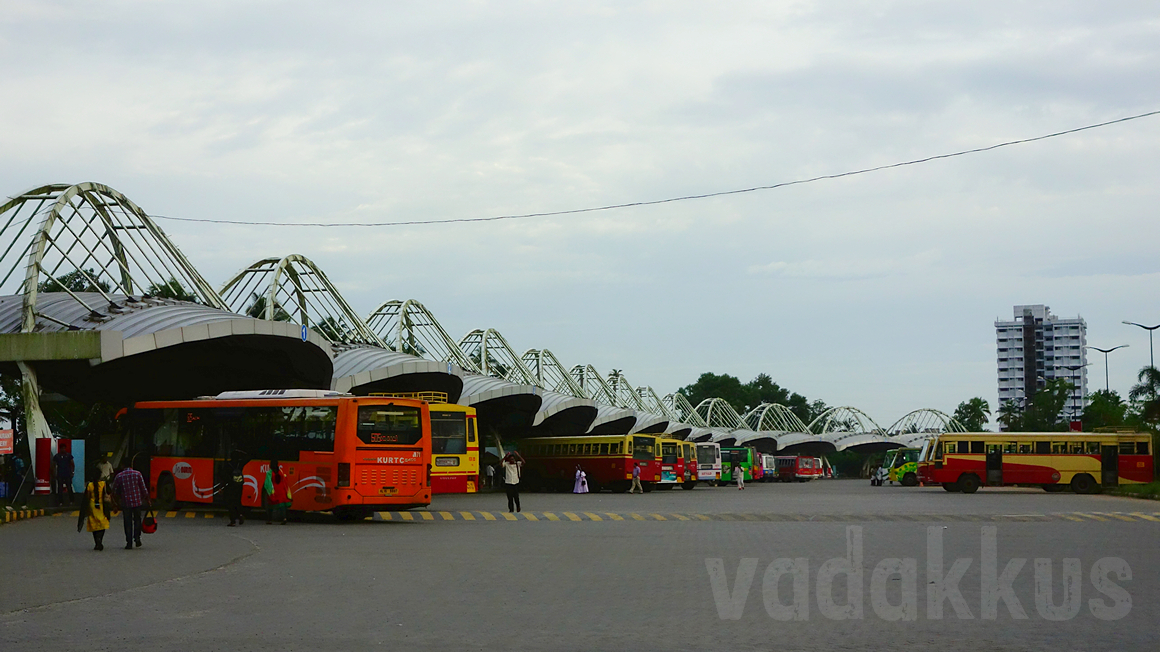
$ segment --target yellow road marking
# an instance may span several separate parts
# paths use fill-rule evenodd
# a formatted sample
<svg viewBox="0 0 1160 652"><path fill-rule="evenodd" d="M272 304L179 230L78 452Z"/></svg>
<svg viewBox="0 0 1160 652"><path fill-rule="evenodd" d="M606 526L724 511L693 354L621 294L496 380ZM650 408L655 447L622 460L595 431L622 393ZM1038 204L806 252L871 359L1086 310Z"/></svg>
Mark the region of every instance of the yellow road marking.
<svg viewBox="0 0 1160 652"><path fill-rule="evenodd" d="M410 512L400 512L400 515L404 521L414 521L414 515Z"/></svg>
<svg viewBox="0 0 1160 652"><path fill-rule="evenodd" d="M593 513L587 512L582 513L592 521L602 521L603 519L597 515Z"/></svg>
<svg viewBox="0 0 1160 652"><path fill-rule="evenodd" d="M460 514L464 520L468 520L472 521L476 520L473 514L469 512L461 511Z"/></svg>
<svg viewBox="0 0 1160 652"><path fill-rule="evenodd" d="M606 514L611 520L616 521L623 521L624 519L623 517L617 514L611 513L606 513Z"/></svg>
<svg viewBox="0 0 1160 652"><path fill-rule="evenodd" d="M672 514L672 516L673 516L679 520L686 521L691 520L687 517L679 514Z"/></svg>
<svg viewBox="0 0 1160 652"><path fill-rule="evenodd" d="M69 516L79 516L79 510L77 511L70 512Z"/></svg>
<svg viewBox="0 0 1160 652"><path fill-rule="evenodd" d="M517 520L517 518L514 513L507 512L503 512L502 515L506 520L513 521Z"/></svg>
<svg viewBox="0 0 1160 652"><path fill-rule="evenodd" d="M434 520L434 516L431 512L425 511L421 511L423 512L419 512L423 520Z"/></svg>
<svg viewBox="0 0 1160 652"><path fill-rule="evenodd" d="M700 520L709 521L712 519L711 518L705 515L701 514L694 514L693 516L696 518Z"/></svg>
<svg viewBox="0 0 1160 652"><path fill-rule="evenodd" d="M1100 514L1124 521L1131 522L1136 522L1135 519L1129 516L1113 513L1105 513L1101 512Z"/></svg>
<svg viewBox="0 0 1160 652"><path fill-rule="evenodd" d="M440 511L439 513L443 520L447 521L454 520L454 516L450 512L444 511Z"/></svg>
<svg viewBox="0 0 1160 652"><path fill-rule="evenodd" d="M525 519L526 520L534 521L538 521L539 520L534 514L528 513L524 513ZM554 515L550 515L553 517L554 519ZM554 520L558 520L558 517L557 519Z"/></svg>
<svg viewBox="0 0 1160 652"><path fill-rule="evenodd" d="M177 511L169 511L167 512L166 513L166 517L171 518L173 518L177 516Z"/></svg>
<svg viewBox="0 0 1160 652"><path fill-rule="evenodd" d="M496 518L492 513L488 512L484 511L486 512L480 512L480 513L483 517L485 520L494 521L496 520Z"/></svg>
<svg viewBox="0 0 1160 652"><path fill-rule="evenodd" d="M1061 517L1071 521L1082 522L1084 521L1084 519L1074 516L1063 514L1065 515L1061 515Z"/></svg>
<svg viewBox="0 0 1160 652"><path fill-rule="evenodd" d="M544 515L548 520L553 521L558 521L560 520L558 516L557 516L553 513L549 512L545 512Z"/></svg>
<svg viewBox="0 0 1160 652"><path fill-rule="evenodd" d="M1131 513L1136 517L1150 521L1156 522L1160 522L1160 518L1153 516L1147 515L1143 513L1137 513Z"/></svg>
<svg viewBox="0 0 1160 652"><path fill-rule="evenodd" d="M581 521L582 519L574 513L568 512L562 512L569 520L574 521Z"/></svg>
<svg viewBox="0 0 1160 652"><path fill-rule="evenodd" d="M203 516L206 518L214 518L216 514L208 512Z"/></svg>
<svg viewBox="0 0 1160 652"><path fill-rule="evenodd" d="M659 521L665 521L666 519L662 516L658 514L651 514L649 515Z"/></svg>
<svg viewBox="0 0 1160 652"><path fill-rule="evenodd" d="M1093 514L1081 513L1074 513L1079 516L1089 518L1098 521L1103 522L1107 522L1107 519L1097 516Z"/></svg>
<svg viewBox="0 0 1160 652"><path fill-rule="evenodd" d="M185 514L185 518L194 518L197 514L193 512L186 512Z"/></svg>
<svg viewBox="0 0 1160 652"><path fill-rule="evenodd" d="M379 517L384 520L392 520L393 518L392 512L378 512Z"/></svg>

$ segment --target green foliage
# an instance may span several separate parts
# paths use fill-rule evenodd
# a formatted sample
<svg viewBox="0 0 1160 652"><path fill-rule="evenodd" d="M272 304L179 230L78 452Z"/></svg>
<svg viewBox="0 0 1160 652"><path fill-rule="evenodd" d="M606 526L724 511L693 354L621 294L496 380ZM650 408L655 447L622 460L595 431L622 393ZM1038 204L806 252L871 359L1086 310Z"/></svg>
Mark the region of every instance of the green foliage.
<svg viewBox="0 0 1160 652"><path fill-rule="evenodd" d="M198 297L191 292L187 291L179 281L172 277L164 283L154 283L150 285L145 294L150 296L197 303L200 302Z"/></svg>
<svg viewBox="0 0 1160 652"><path fill-rule="evenodd" d="M252 295L251 305L244 311L246 315L256 319L265 319L266 305L267 301L266 297L255 292ZM286 322L292 321L290 315L279 303L275 302L273 313L273 321Z"/></svg>
<svg viewBox="0 0 1160 652"><path fill-rule="evenodd" d="M982 432L990 416L991 410L988 402L982 398L977 397L959 403L952 417L966 428L967 432Z"/></svg>
<svg viewBox="0 0 1160 652"><path fill-rule="evenodd" d="M1139 382L1130 389L1129 397L1133 402L1138 403L1138 415L1143 424L1154 430L1156 425L1160 420L1160 370L1150 366L1146 366L1139 371L1137 378Z"/></svg>
<svg viewBox="0 0 1160 652"><path fill-rule="evenodd" d="M726 374L718 375L707 371L699 377L696 382L678 390L695 406L706 398L718 397L724 399L741 415L762 403L776 403L786 406L800 419L807 424L826 409L825 403L820 400L810 401L805 397L780 386L767 374L761 373L751 381L744 384L736 377Z"/></svg>
<svg viewBox="0 0 1160 652"><path fill-rule="evenodd" d="M1046 382L1045 386L1038 391L1024 409L1010 400L1000 407L998 420L1007 432L1043 432L1067 430L1068 423L1059 416L1074 389L1074 385L1064 379L1053 379Z"/></svg>
<svg viewBox="0 0 1160 652"><path fill-rule="evenodd" d="M62 292L66 290L74 292L92 292L103 291L107 293L111 291L111 285L106 281L99 279L99 273L90 268L83 271L75 270L57 277L57 280L47 279L38 285L38 292Z"/></svg>
<svg viewBox="0 0 1160 652"><path fill-rule="evenodd" d="M1089 395L1089 403L1083 413L1081 418L1084 430L1089 431L1096 428L1122 426L1126 424L1128 416L1128 406L1121 398L1116 391L1100 390Z"/></svg>

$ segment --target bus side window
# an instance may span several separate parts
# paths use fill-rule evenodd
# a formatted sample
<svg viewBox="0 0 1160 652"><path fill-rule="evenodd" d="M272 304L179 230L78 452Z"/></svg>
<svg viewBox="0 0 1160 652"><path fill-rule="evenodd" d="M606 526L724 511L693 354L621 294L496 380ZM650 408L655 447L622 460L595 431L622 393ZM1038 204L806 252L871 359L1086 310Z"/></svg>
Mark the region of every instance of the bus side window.
<svg viewBox="0 0 1160 652"><path fill-rule="evenodd" d="M970 443L966 441L959 441L956 448L956 453L961 454L968 454L970 449Z"/></svg>
<svg viewBox="0 0 1160 652"><path fill-rule="evenodd" d="M1002 450L1002 446L1000 444L996 444L988 443L986 446L986 453L990 454L991 453L999 452Z"/></svg>
<svg viewBox="0 0 1160 652"><path fill-rule="evenodd" d="M1050 450L1052 454L1067 454L1067 442L1050 442Z"/></svg>
<svg viewBox="0 0 1160 652"><path fill-rule="evenodd" d="M558 444L554 444L550 446L551 450L551 454L558 457L561 453L561 449L562 445Z"/></svg>
<svg viewBox="0 0 1160 652"><path fill-rule="evenodd" d="M1036 454L1050 454L1052 451L1052 443L1047 441L1039 441L1035 443L1035 450Z"/></svg>
<svg viewBox="0 0 1160 652"><path fill-rule="evenodd" d="M1136 454L1141 455L1145 455L1149 454L1149 447L1147 441L1139 441L1135 442Z"/></svg>
<svg viewBox="0 0 1160 652"><path fill-rule="evenodd" d="M1094 442L1090 441L1086 443L1086 450L1087 454L1101 454L1101 443L1097 441Z"/></svg>
<svg viewBox="0 0 1160 652"><path fill-rule="evenodd" d="M934 460L943 460L943 442L939 441L936 446L934 453Z"/></svg>
<svg viewBox="0 0 1160 652"><path fill-rule="evenodd" d="M986 451L985 442L981 441L970 441L970 454L984 454Z"/></svg>
<svg viewBox="0 0 1160 652"><path fill-rule="evenodd" d="M600 445L600 454L603 455L608 455L609 453L609 444L605 443Z"/></svg>
<svg viewBox="0 0 1160 652"><path fill-rule="evenodd" d="M468 419L469 426L468 433L468 442L472 443L476 442L476 419Z"/></svg>
<svg viewBox="0 0 1160 652"><path fill-rule="evenodd" d="M1069 454L1084 454L1084 443L1079 441L1072 441L1069 445Z"/></svg>
<svg viewBox="0 0 1160 652"><path fill-rule="evenodd" d="M1014 454L1018 452L1018 448L1016 443L1012 442L1006 442L1002 445L1003 453L1006 454Z"/></svg>
<svg viewBox="0 0 1160 652"><path fill-rule="evenodd" d="M1032 453L1033 449L1033 444L1029 442L1019 442L1018 445L1018 453L1023 454L1027 454Z"/></svg>
<svg viewBox="0 0 1160 652"><path fill-rule="evenodd" d="M1124 455L1130 455L1135 453L1135 443L1129 441L1119 442L1119 454Z"/></svg>
<svg viewBox="0 0 1160 652"><path fill-rule="evenodd" d="M609 452L613 455L617 455L621 454L621 447L620 442L616 442L609 445Z"/></svg>

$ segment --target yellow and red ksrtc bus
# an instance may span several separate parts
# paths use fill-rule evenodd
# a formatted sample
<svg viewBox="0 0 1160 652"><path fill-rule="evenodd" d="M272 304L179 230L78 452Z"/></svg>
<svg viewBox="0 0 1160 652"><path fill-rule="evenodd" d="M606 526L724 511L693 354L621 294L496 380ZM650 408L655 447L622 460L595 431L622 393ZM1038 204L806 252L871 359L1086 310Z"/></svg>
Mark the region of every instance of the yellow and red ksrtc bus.
<svg viewBox="0 0 1160 652"><path fill-rule="evenodd" d="M947 433L929 441L919 455L918 477L921 482L937 484L952 492L974 493L980 486L1039 485L1048 491L1061 491L1069 488L1078 493L1090 493L1100 486L1111 487L1120 484L1147 483L1153 480L1153 460L1150 433L1055 433Z"/></svg>
<svg viewBox="0 0 1160 652"><path fill-rule="evenodd" d="M687 490L693 489L697 481L697 465L695 447L693 443L671 438L658 438L658 444L661 450L660 461L661 476L657 484L657 489L669 489L678 485Z"/></svg>
<svg viewBox="0 0 1160 652"><path fill-rule="evenodd" d="M633 466L640 467L640 479L644 490L651 491L661 479L660 444L656 435L633 434L627 435L529 438L520 442L519 449L526 461L525 477L530 487L571 492L575 480L576 466L580 465L586 474L589 490L595 492L606 488L619 492L627 491L631 485Z"/></svg>
<svg viewBox="0 0 1160 652"><path fill-rule="evenodd" d="M431 500L431 436L428 404L422 400L380 397L360 397L319 390L265 390L226 392L210 399L138 402L123 415L129 431L130 462L147 477L151 496L159 509L172 509L178 503L224 504L224 490L231 475L239 469L244 477L242 504L246 507L262 507L261 488L271 461L277 461L282 472L289 477L293 511L331 511L343 518L364 517L377 510L396 510L428 505Z"/></svg>
<svg viewBox="0 0 1160 652"><path fill-rule="evenodd" d="M480 461L480 447L477 428L476 408L449 403L447 394L440 392L415 392L411 393L371 394L371 396L392 396L402 398L420 399L428 402L431 422L432 486L433 494L476 493L479 487Z"/></svg>

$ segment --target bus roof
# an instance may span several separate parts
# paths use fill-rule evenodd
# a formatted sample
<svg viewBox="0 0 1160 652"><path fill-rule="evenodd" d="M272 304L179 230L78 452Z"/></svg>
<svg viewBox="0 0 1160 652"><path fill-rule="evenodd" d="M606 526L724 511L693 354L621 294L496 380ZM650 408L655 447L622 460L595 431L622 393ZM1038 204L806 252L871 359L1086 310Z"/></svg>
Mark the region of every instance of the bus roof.
<svg viewBox="0 0 1160 652"><path fill-rule="evenodd" d="M937 436L942 440L985 440L1008 441L1022 440L1026 441L1045 440L1053 440L1058 441L1070 439L1076 439L1095 440L1106 439L1110 440L1126 436L1151 437L1149 433L1144 432L1124 431L1111 433L1103 432L1084 432L1067 431L1063 432L997 432L953 433L943 433Z"/></svg>

